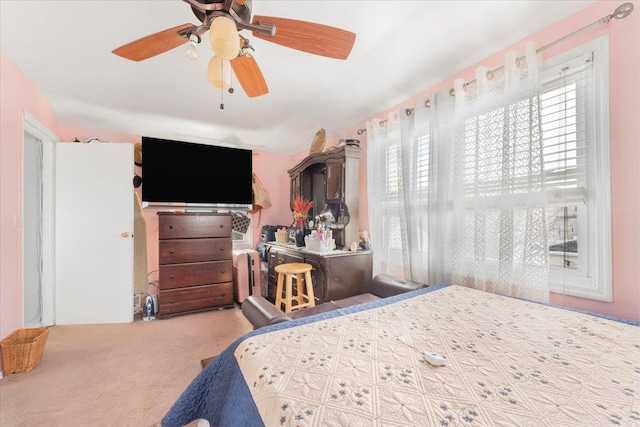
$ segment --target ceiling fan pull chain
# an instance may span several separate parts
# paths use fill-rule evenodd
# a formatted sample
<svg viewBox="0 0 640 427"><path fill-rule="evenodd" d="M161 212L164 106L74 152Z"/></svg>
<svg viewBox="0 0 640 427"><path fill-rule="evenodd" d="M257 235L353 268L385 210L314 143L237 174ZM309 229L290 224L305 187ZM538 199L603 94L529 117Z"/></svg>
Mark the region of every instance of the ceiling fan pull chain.
<svg viewBox="0 0 640 427"><path fill-rule="evenodd" d="M224 96L224 92L223 85L221 85L220 90L220 95L221 99L220 108L221 110L224 109L224 104L223 100Z"/></svg>

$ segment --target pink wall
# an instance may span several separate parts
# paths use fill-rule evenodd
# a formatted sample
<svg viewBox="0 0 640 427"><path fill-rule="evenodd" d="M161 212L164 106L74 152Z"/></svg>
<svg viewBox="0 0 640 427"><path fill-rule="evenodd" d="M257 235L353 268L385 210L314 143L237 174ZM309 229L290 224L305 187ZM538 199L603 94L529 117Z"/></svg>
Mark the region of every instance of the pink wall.
<svg viewBox="0 0 640 427"><path fill-rule="evenodd" d="M577 298L552 295L552 302L578 308L631 319L640 320L640 171L637 164L640 159L640 96L640 8L636 7L634 13L624 20L612 22L567 41L545 52L545 58L604 34L610 35L610 124L612 187L613 303L605 303ZM59 125L47 99L0 53L0 192L2 196L0 209L0 338L22 326L21 225L13 221L22 217L21 183L22 135L22 112L27 111L64 140L83 139L97 137L105 141L139 142L139 136ZM262 224L289 224L291 220L289 205L289 180L286 172L307 155L307 150L292 157L260 152L254 158L254 170L270 193L273 207L263 211L259 224L254 223L254 243L259 242ZM527 38L541 46L611 13L618 3L601 1L573 16ZM358 136L356 130L365 126L364 122L354 126L348 133L361 140L360 196L361 228L368 229L366 186L366 134ZM152 210L144 213L147 219L148 234L149 271L157 269L157 217ZM415 98L444 87L450 87L454 79L460 77L472 79L477 64L402 103L401 107L412 107ZM523 50L524 40L481 62L490 67L500 65L505 52L510 49ZM335 136L328 135L327 146L335 145ZM384 118L388 110L380 113L378 117Z"/></svg>
<svg viewBox="0 0 640 427"><path fill-rule="evenodd" d="M255 245L261 240L262 225L290 225L292 222L292 213L289 206L289 177L286 171L296 165L295 159L290 156L285 156L272 153L258 152L254 154L254 161L253 170L269 193L272 204L272 207L262 211L262 214L254 214L251 226L254 227L253 241Z"/></svg>
<svg viewBox="0 0 640 427"><path fill-rule="evenodd" d="M47 100L20 72L4 55L0 55L0 127L0 189L2 196L0 207L0 246L1 250L0 263L0 337L4 337L16 329L22 328L22 229L21 225L22 211L22 160L23 112L28 112L50 130L59 136L61 141L85 140L91 137L99 137L102 141L133 142L139 141L141 137L117 132L100 131L62 126L58 122Z"/></svg>
<svg viewBox="0 0 640 427"><path fill-rule="evenodd" d="M555 294L551 295L551 303L640 321L640 167L640 79L640 2L634 1L635 11L624 20L614 20L565 41L544 52L542 56L546 59L605 34L609 35L609 104L610 142L613 262L613 302L609 303ZM416 98L427 95L444 87L451 87L456 78L474 79L477 66L484 65L490 68L501 66L505 53L511 49L523 53L526 41L533 40L539 48L612 13L621 2L601 1L580 12L507 48L390 109L375 116L384 119L389 111L395 111L399 108L412 108ZM363 230L368 228L366 188L366 132L359 137L362 146L361 175L360 223ZM366 127L364 121L349 129L350 135L357 135L357 129Z"/></svg>
<svg viewBox="0 0 640 427"><path fill-rule="evenodd" d="M22 115L25 110L56 134L58 125L55 116L46 99L19 71L19 70L0 53L0 192L1 196L0 215L0 337L4 337L16 329L22 327L22 230L21 226L22 212Z"/></svg>
<svg viewBox="0 0 640 427"><path fill-rule="evenodd" d="M20 222L22 217L22 112L26 111L59 137L61 141L72 141L76 138L81 141L95 137L104 142L141 142L141 136L117 132L59 125L47 100L20 72L13 64L0 54L0 149L0 190L2 197L0 205L0 338L4 338L13 331L23 327L22 298L22 230ZM292 157L262 152L254 154L253 169L270 193L273 207L264 210L260 218L256 216L253 233L254 243L259 242L262 224L288 224L292 221L289 207L289 182L286 170L295 164ZM158 270L158 222L155 210L144 210L147 225L148 271ZM140 168L136 167L136 172L140 174ZM151 275L150 280L158 277Z"/></svg>

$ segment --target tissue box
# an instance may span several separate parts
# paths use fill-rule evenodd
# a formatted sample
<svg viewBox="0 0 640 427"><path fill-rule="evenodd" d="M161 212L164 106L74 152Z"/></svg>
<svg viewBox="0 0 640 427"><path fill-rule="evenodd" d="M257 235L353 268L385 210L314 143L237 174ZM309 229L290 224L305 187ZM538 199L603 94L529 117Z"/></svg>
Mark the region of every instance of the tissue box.
<svg viewBox="0 0 640 427"><path fill-rule="evenodd" d="M335 244L335 239L320 240L316 239L309 238L309 236L306 236L305 241L305 245L306 249L313 251L320 252L324 252L333 251Z"/></svg>

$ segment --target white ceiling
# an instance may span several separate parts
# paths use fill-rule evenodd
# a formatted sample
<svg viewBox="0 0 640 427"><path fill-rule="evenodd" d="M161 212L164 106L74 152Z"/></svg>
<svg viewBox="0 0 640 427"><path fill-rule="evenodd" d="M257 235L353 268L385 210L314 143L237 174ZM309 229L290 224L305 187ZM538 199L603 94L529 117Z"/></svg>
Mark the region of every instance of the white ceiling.
<svg viewBox="0 0 640 427"><path fill-rule="evenodd" d="M133 1L117 0L0 0L0 50L48 99L60 124L117 131L140 135L290 154L307 150L318 129L325 128L329 138L341 133L427 89L498 51L594 3L590 0L550 1L505 0L501 1L420 1L416 0L302 1L253 0L253 14L305 20L341 28L357 33L351 56L345 61L327 58L297 51L256 38L248 30L241 33L250 39L258 62L269 88L269 94L249 99L240 87L232 94L224 93L224 110L219 109L220 91L209 84L206 77L207 64L211 53L208 43L199 44L197 61L188 60L183 46L142 62L133 62L111 54L113 49L144 36L185 23L199 24L188 4L180 0Z"/></svg>

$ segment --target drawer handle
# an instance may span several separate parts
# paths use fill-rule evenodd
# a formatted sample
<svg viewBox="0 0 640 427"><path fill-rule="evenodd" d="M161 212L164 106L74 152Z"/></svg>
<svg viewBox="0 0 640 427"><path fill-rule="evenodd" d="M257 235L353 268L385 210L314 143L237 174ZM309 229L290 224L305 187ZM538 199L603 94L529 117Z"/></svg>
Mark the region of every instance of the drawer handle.
<svg viewBox="0 0 640 427"><path fill-rule="evenodd" d="M170 249L169 252L171 254L175 253L174 252L174 249Z"/></svg>
<svg viewBox="0 0 640 427"><path fill-rule="evenodd" d="M173 229L174 228L173 225L169 225L169 229Z"/></svg>
<svg viewBox="0 0 640 427"><path fill-rule="evenodd" d="M219 226L221 229L224 228L224 224L220 224Z"/></svg>
<svg viewBox="0 0 640 427"><path fill-rule="evenodd" d="M221 293L222 298L223 297L227 295L225 293Z"/></svg>
<svg viewBox="0 0 640 427"><path fill-rule="evenodd" d="M225 269L221 269L220 272L222 274L226 273L225 272Z"/></svg>
<svg viewBox="0 0 640 427"><path fill-rule="evenodd" d="M220 251L224 251L225 249L225 247L220 247L220 249L219 247Z"/></svg>
<svg viewBox="0 0 640 427"><path fill-rule="evenodd" d="M174 279L175 276L174 275L170 275L169 277L170 279Z"/></svg>
<svg viewBox="0 0 640 427"><path fill-rule="evenodd" d="M170 303L175 303L175 299L171 299Z"/></svg>

